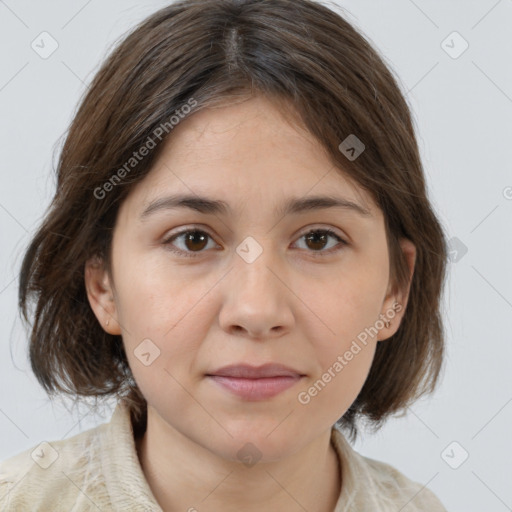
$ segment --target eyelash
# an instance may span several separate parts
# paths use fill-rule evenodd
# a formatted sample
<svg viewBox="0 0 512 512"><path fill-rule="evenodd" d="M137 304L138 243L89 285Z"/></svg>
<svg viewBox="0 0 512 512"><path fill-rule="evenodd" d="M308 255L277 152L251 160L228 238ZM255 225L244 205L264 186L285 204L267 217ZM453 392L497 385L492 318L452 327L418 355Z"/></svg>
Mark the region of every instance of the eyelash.
<svg viewBox="0 0 512 512"><path fill-rule="evenodd" d="M327 228L313 229L302 234L299 239L304 237L313 233L322 233L328 236L332 236L339 242L339 246L331 247L329 250L309 251L313 257L322 257L337 252L347 245L349 244L332 230ZM197 257L206 251L202 250L197 252L184 251L173 247L171 242L183 235L191 233L197 233L207 235L210 239L214 239L210 234L205 231L195 228L189 228L174 234L162 242L167 247L173 252L185 257Z"/></svg>

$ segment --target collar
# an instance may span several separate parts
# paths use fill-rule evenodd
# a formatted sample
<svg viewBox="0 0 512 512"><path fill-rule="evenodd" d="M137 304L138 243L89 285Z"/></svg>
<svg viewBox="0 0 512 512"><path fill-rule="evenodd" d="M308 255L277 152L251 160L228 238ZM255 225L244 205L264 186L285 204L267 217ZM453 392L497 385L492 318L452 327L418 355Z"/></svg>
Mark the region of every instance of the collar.
<svg viewBox="0 0 512 512"><path fill-rule="evenodd" d="M146 511L162 512L148 484L139 461L134 438L134 433L128 406L123 401L119 401L114 410L111 420L106 426L106 433L102 436L100 457L107 488L112 505L116 511L141 509ZM341 493L336 504L334 512L340 512L350 510L354 506L360 507L360 501L361 494L358 490L362 476L365 482L365 495L372 495L374 484L371 478L366 478L367 469L360 460L361 456L355 451L338 428L333 426L331 430L331 442L338 456L342 477Z"/></svg>

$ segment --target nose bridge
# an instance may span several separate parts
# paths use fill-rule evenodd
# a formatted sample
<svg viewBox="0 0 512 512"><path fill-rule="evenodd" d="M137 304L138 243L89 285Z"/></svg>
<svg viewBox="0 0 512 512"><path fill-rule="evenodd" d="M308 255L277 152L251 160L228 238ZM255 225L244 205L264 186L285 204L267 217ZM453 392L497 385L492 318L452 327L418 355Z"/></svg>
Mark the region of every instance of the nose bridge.
<svg viewBox="0 0 512 512"><path fill-rule="evenodd" d="M257 240L253 236L248 236L240 243L236 249L235 266L235 278L236 284L241 284L241 293L258 293L259 291L272 292L272 297L267 295L267 300L272 300L276 292L279 293L277 289L281 284L274 274L278 272L281 267L278 262L278 257L274 252L273 244L270 237L265 238L261 237Z"/></svg>
<svg viewBox="0 0 512 512"><path fill-rule="evenodd" d="M279 263L279 256L273 253L272 244L270 238L257 240L251 237L247 237L237 247L233 263L234 267L227 284L220 316L220 323L225 330L242 328L249 333L261 335L277 329L281 331L284 327L288 327L292 319L292 314L287 296L287 289L281 280L285 281L284 276L278 279L283 267Z"/></svg>

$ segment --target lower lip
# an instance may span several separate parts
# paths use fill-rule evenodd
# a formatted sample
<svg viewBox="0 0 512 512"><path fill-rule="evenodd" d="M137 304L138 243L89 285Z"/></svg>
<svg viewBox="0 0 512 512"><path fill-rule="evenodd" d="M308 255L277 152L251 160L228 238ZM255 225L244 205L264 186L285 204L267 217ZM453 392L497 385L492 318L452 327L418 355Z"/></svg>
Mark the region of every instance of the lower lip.
<svg viewBox="0 0 512 512"><path fill-rule="evenodd" d="M296 377L286 376L262 378L257 379L228 377L222 376L210 375L208 377L227 390L238 396L248 400L263 400L275 396L291 387L301 380L301 376L297 375Z"/></svg>

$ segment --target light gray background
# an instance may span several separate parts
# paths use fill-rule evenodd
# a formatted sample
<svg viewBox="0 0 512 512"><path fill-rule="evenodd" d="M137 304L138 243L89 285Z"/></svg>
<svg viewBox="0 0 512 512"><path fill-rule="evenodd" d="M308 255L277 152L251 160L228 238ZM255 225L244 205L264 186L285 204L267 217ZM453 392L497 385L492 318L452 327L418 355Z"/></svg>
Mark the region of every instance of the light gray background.
<svg viewBox="0 0 512 512"><path fill-rule="evenodd" d="M395 71L414 112L430 197L448 233L454 247L444 303L448 350L446 370L437 393L415 404L405 417L393 419L376 436L364 435L355 447L364 455L390 463L411 478L429 486L450 511L512 511L511 464L512 376L512 235L510 223L512 216L512 35L512 0L451 1L415 0L371 1L341 0L337 3L348 11L346 17L372 41ZM87 414L87 408L70 412L60 403L51 404L30 371L26 348L26 337L17 314L17 286L21 256L55 189L52 162L56 162L61 140L84 90L113 42L137 22L169 2L152 0L60 1L0 0L0 170L0 329L0 460L40 443L74 435L109 419L111 410L106 406L103 415ZM53 55L43 60L30 46L42 31L48 31L60 45ZM456 59L447 53L441 43L455 30L469 43L469 48ZM447 41L452 53L462 47L452 35ZM470 457L456 469L450 468L460 462L465 449ZM460 445L447 449L454 440ZM463 243L468 253L460 252Z"/></svg>

